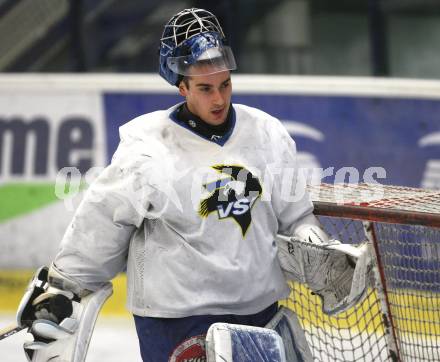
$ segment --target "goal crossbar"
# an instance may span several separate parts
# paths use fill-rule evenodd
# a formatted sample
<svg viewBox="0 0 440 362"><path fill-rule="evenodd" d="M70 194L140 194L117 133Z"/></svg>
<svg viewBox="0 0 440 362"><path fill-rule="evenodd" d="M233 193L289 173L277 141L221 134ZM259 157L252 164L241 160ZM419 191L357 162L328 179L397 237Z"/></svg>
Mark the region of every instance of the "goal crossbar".
<svg viewBox="0 0 440 362"><path fill-rule="evenodd" d="M440 215L426 212L420 213L416 213L409 211L407 211L363 206L351 205L339 205L338 210L338 217L377 222L402 224L419 225L440 228ZM334 216L334 204L326 202L314 202L315 214L323 216Z"/></svg>
<svg viewBox="0 0 440 362"><path fill-rule="evenodd" d="M375 184L321 184L308 187L314 206L316 215L335 216L335 211L339 217L378 222L404 224L440 227L440 190L429 190L398 186Z"/></svg>

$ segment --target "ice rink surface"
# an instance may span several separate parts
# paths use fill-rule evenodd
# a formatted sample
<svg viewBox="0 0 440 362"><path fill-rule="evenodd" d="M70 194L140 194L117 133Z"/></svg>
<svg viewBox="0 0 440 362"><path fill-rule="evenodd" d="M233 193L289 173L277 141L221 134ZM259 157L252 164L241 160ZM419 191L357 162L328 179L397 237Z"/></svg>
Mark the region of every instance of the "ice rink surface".
<svg viewBox="0 0 440 362"><path fill-rule="evenodd" d="M101 316L98 319L90 345L86 361L89 362L140 362L142 361L140 356L137 337L135 329L134 322L131 318L118 318ZM0 362L27 362L22 346L27 337L25 330L0 341ZM4 327L14 321L15 315L0 315L0 327Z"/></svg>

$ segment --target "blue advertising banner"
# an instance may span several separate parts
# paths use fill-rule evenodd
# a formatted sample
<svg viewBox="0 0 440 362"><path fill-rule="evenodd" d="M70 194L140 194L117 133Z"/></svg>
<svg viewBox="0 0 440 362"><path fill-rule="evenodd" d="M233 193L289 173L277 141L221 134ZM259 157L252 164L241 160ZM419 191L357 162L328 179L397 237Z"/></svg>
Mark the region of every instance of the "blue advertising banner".
<svg viewBox="0 0 440 362"><path fill-rule="evenodd" d="M233 96L233 103L240 103L259 108L280 119L297 143L299 158L306 167L319 167L326 170L323 182L333 182L337 171L351 168L351 182L364 181L365 170L372 167L383 168L386 174L374 174L373 178L381 183L406 186L436 188L440 186L440 100L357 96L286 95L266 94L248 94L240 93ZM104 109L107 126L108 154L110 158L118 143L118 127L138 115L160 109L165 109L182 100L179 96L170 94L136 93L118 93L104 93ZM358 181L352 172L359 172ZM347 173L345 181L349 181Z"/></svg>

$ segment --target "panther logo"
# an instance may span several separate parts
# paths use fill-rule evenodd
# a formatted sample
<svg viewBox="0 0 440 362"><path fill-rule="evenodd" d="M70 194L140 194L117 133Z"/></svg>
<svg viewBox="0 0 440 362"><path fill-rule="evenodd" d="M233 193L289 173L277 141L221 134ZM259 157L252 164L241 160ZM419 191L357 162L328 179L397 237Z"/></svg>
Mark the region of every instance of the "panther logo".
<svg viewBox="0 0 440 362"><path fill-rule="evenodd" d="M212 182L204 185L207 191L212 192L209 196L201 201L198 214L202 217L207 217L211 212L216 212L220 220L228 218L235 220L240 227L244 237L252 221L251 210L255 203L262 193L262 187L259 179L244 167L235 165L217 165L211 167L224 177Z"/></svg>

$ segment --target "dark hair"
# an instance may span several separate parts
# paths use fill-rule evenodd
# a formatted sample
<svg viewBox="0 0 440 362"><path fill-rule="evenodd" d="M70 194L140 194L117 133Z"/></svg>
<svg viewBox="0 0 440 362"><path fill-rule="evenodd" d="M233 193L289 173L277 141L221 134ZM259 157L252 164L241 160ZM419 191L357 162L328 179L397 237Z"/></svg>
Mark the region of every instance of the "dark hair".
<svg viewBox="0 0 440 362"><path fill-rule="evenodd" d="M183 76L181 80L181 82L183 82L185 84L186 88L190 89L189 88L189 84L190 76Z"/></svg>

